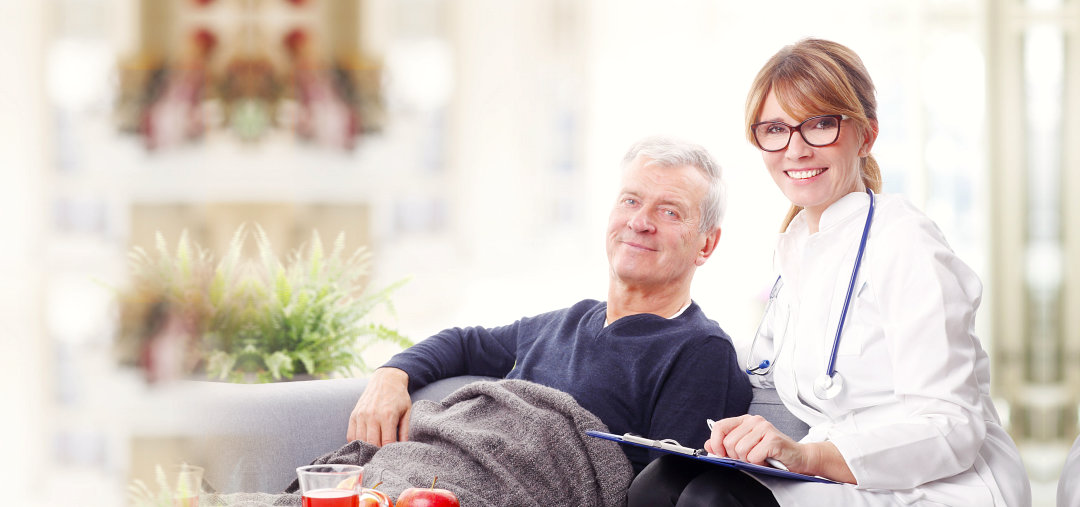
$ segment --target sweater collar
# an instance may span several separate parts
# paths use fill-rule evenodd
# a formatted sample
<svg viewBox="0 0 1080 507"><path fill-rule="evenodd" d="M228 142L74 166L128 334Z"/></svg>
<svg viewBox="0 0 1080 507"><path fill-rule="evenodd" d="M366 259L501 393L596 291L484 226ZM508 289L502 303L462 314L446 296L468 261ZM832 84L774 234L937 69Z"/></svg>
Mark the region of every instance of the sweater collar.
<svg viewBox="0 0 1080 507"><path fill-rule="evenodd" d="M689 302L680 309L673 315L669 317L665 317L666 320L670 320L675 319L679 317L685 313L690 307L694 305L692 298ZM606 303L603 308L604 312L605 318L603 326L605 328L614 323L606 321ZM656 314L641 313L637 314L629 315L618 320L628 317L634 317L640 315L654 315Z"/></svg>

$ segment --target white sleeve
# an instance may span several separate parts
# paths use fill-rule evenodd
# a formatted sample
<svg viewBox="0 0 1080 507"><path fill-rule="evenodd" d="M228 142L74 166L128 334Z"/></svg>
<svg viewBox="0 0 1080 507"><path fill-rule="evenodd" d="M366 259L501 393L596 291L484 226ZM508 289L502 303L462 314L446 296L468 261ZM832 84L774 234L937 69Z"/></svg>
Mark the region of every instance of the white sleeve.
<svg viewBox="0 0 1080 507"><path fill-rule="evenodd" d="M979 344L973 333L975 313L981 297L981 284L975 274L951 251L937 227L927 218L921 214L890 223L878 235L881 239L874 250L875 260L867 265L875 282L873 286L891 366L896 401L870 410L880 410L884 416L873 419L879 423L830 439L839 449L857 480L859 488L906 489L963 472L972 466L985 437L986 428L980 404L980 383L976 362Z"/></svg>

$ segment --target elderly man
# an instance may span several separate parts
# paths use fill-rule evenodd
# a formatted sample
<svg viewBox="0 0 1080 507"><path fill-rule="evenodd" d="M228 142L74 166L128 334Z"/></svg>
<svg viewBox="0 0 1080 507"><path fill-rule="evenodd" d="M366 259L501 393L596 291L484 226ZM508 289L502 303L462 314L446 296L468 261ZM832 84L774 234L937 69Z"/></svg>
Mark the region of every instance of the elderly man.
<svg viewBox="0 0 1080 507"><path fill-rule="evenodd" d="M582 407L596 415L615 434L631 433L657 438L670 438L695 446L710 436L705 421L746 413L752 394L746 374L739 368L730 338L690 298L690 285L696 269L707 261L717 247L725 202L721 170L708 152L699 146L663 138L648 138L633 145L623 160L622 182L608 220L606 247L609 265L608 302L585 300L566 308L494 328L457 328L445 330L404 351L375 371L351 414L346 438L380 446L409 439L410 392L439 379L461 375L480 375L527 380L570 394ZM647 450L628 446L624 450L637 473L653 458Z"/></svg>

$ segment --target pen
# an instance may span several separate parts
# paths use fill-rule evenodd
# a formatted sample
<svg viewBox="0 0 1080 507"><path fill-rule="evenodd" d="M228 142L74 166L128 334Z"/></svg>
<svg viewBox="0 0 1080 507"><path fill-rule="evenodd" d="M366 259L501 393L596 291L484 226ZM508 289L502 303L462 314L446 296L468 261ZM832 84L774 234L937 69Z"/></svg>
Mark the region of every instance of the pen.
<svg viewBox="0 0 1080 507"><path fill-rule="evenodd" d="M767 463L775 468L786 471L789 469L782 463L774 458L769 457L765 459L766 463ZM707 425L710 431L712 431L715 421L711 419L707 419Z"/></svg>

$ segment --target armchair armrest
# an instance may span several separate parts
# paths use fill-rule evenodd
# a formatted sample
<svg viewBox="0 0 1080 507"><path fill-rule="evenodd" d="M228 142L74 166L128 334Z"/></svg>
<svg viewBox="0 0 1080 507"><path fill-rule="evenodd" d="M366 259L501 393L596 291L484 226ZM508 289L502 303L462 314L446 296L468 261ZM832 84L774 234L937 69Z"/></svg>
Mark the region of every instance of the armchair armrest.
<svg viewBox="0 0 1080 507"><path fill-rule="evenodd" d="M189 461L204 464L206 483L220 493L243 492L280 493L295 477L295 468L309 463L319 456L345 445L349 415L367 384L367 378L353 378L256 384L233 384L210 382L193 382L192 388L198 436L191 447ZM463 376L441 380L412 393L412 400L426 399L438 400L467 383L488 377Z"/></svg>
<svg viewBox="0 0 1080 507"><path fill-rule="evenodd" d="M802 439L809 432L809 426L804 422L796 417L784 406L775 389L769 388L760 388L754 387L752 395L752 400L748 412L753 415L761 415L780 431L797 441Z"/></svg>

